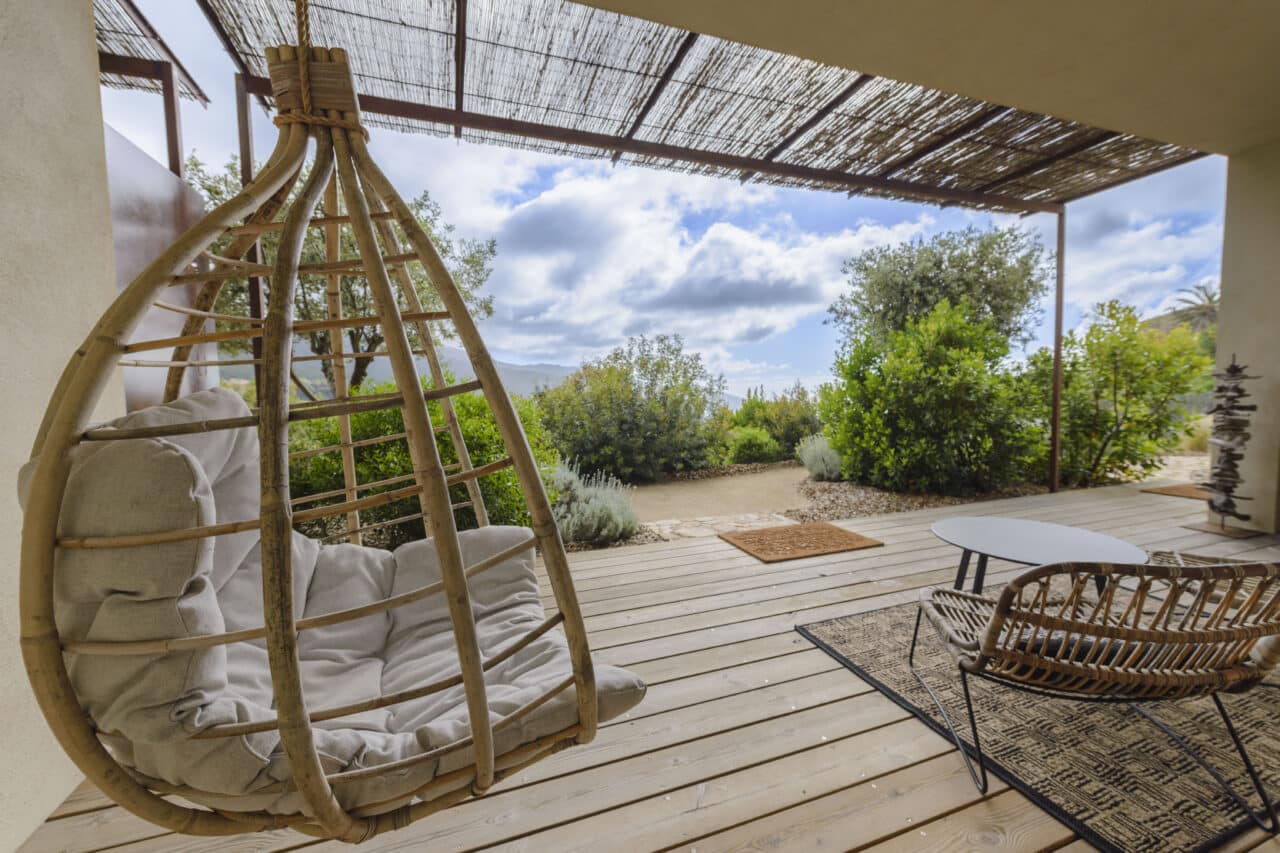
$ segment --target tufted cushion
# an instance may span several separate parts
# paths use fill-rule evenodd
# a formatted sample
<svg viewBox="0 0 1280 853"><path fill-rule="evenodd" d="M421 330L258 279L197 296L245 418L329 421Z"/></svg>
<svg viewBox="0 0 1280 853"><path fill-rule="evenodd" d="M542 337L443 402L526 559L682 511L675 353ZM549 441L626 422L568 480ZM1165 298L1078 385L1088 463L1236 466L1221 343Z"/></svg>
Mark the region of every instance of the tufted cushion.
<svg viewBox="0 0 1280 853"><path fill-rule="evenodd" d="M295 812L305 808L300 798L279 789L291 776L275 730L232 738L195 739L191 736L215 725L273 718L271 679L263 640L160 655L119 656L67 655L73 685L108 747L141 778L197 789L188 796L215 807ZM59 631L66 640L117 641L182 637L262 626L262 570L256 530L233 535L128 549L59 549L55 570L55 602ZM62 536L112 535L161 531L255 518L258 514L258 448L256 431L246 428L163 438L83 443L75 448L58 530ZM311 711L416 687L458 672L452 627L442 594L408 606L300 633L299 658L304 689ZM439 565L430 540L406 544L394 552L346 544L323 546L295 532L292 551L295 608L300 619L372 602L439 580ZM315 724L316 748L330 772L377 766L465 737L470 730L463 688L459 686L415 700ZM482 656L488 658L543 621L532 549L474 577L469 583ZM559 630L548 632L487 674L493 719L519 708L572 673L566 640ZM393 808L416 788L473 760L468 749L391 774L336 787L345 807ZM130 415L108 426L124 428L238 417L249 413L237 394L214 388ZM498 735L499 752L569 726L577 719L572 688ZM596 667L601 720L621 714L643 698L644 683L624 670ZM470 565L532 536L525 528L489 527L459 534L465 564Z"/></svg>

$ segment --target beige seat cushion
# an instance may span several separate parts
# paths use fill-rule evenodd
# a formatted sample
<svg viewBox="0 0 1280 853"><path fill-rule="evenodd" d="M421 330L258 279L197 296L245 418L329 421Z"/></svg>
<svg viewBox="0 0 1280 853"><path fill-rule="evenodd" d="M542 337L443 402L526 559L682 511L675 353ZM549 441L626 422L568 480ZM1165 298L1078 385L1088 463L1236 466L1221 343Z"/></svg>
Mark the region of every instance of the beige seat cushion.
<svg viewBox="0 0 1280 853"><path fill-rule="evenodd" d="M304 811L302 799L280 788L289 779L288 762L274 730L249 736L196 740L191 736L221 723L265 720L275 716L265 645L260 641L162 655L115 657L67 655L76 693L115 754L142 778L195 789L190 797L219 808ZM182 637L261 626L261 565L256 531L236 535L129 549L59 550L54 587L59 630L66 640L116 641ZM258 450L256 432L248 428L165 438L85 443L75 448L59 534L75 536L152 532L255 518L258 514ZM458 672L454 640L443 596L436 595L408 606L301 633L298 654L308 705L313 711L423 685ZM409 543L392 552L351 545L324 546L294 533L292 559L297 617L312 616L376 601L439 580L439 563L430 541ZM316 749L331 772L383 765L465 737L471 729L461 686L401 704L315 724ZM544 620L531 550L473 577L469 585L483 657L489 658ZM496 721L572 674L567 644L559 629L539 638L486 674L491 716ZM423 783L473 760L467 749L388 775L335 787L345 807L393 808ZM242 416L249 413L237 394L214 388L113 422L120 428ZM573 725L577 717L572 687L498 735L499 752ZM642 699L644 682L625 670L599 665L596 670L601 720L622 714ZM489 527L459 535L468 566L533 535L525 528Z"/></svg>

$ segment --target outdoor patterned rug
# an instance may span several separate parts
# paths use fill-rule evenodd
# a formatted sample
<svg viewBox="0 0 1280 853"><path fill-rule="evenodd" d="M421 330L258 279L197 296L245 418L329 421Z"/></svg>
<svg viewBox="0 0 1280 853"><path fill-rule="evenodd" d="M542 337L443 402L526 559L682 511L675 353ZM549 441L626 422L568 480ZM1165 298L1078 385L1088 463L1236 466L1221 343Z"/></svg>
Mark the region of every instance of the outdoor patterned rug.
<svg viewBox="0 0 1280 853"><path fill-rule="evenodd" d="M855 533L825 522L814 522L719 534L720 538L765 563L770 563L881 546L883 542Z"/></svg>
<svg viewBox="0 0 1280 853"><path fill-rule="evenodd" d="M1198 485L1193 483L1181 483L1169 485L1151 487L1142 489L1141 492L1202 500L1206 500L1211 496L1209 492Z"/></svg>
<svg viewBox="0 0 1280 853"><path fill-rule="evenodd" d="M1103 851L1196 851L1212 849L1252 825L1199 766L1154 726L1125 705L1106 705L1042 698L980 679L969 679L988 769ZM907 657L917 608L913 603L797 627L797 631L945 737L947 732L932 701L907 668ZM1238 756L1210 699L1150 704L1147 709L1193 743L1250 803L1258 804ZM1223 700L1269 790L1280 795L1280 690L1261 688ZM928 623L923 623L915 663L966 733L967 723L956 667Z"/></svg>

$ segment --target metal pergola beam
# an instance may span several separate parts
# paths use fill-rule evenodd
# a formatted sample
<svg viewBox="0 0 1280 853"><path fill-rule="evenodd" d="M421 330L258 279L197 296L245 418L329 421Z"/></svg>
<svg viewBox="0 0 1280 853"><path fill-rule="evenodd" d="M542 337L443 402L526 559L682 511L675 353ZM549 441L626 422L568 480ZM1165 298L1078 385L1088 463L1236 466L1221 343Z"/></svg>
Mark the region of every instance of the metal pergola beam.
<svg viewBox="0 0 1280 853"><path fill-rule="evenodd" d="M1066 212L1065 207L1057 213L1055 298L1054 307L1054 334L1053 338L1050 425L1050 450L1048 460L1048 485L1050 493L1058 491L1060 482L1061 428L1061 415L1063 380L1062 347L1064 315L1065 257L1066 235Z"/></svg>
<svg viewBox="0 0 1280 853"><path fill-rule="evenodd" d="M449 126L459 125L471 129L544 140L563 144L701 164L733 171L753 171L797 180L817 182L856 192L883 192L934 203L948 203L976 207L992 207L1015 211L1057 213L1062 206L1054 202L1025 200L1013 197L959 190L952 190L911 182L788 163L771 162L761 159L567 128L361 94L359 101L362 112ZM252 76L245 79L248 93L265 96L272 91L268 78Z"/></svg>
<svg viewBox="0 0 1280 853"><path fill-rule="evenodd" d="M180 94L176 68L171 62L100 52L98 56L100 73L160 81L163 104L167 157L169 170L181 178L184 174L182 151L183 147L181 129Z"/></svg>
<svg viewBox="0 0 1280 853"><path fill-rule="evenodd" d="M467 31L467 0L455 0L455 99L454 106L457 111L464 111L464 88L466 61ZM454 132L456 138L461 138L462 129L461 125L455 125Z"/></svg>
<svg viewBox="0 0 1280 853"><path fill-rule="evenodd" d="M656 104L669 84L674 74L696 42L699 36L696 32L689 32L682 41L648 96L623 138L631 140L639 130L645 119ZM624 151L619 149L612 155L611 162L616 164ZM457 105L460 110L462 105Z"/></svg>
<svg viewBox="0 0 1280 853"><path fill-rule="evenodd" d="M1080 154L1087 150L1119 137L1120 133L1112 131L1105 131L1046 157L1037 160L1023 167L1006 174L978 188L977 192L990 192L1020 179L1039 172L1066 159Z"/></svg>
<svg viewBox="0 0 1280 853"><path fill-rule="evenodd" d="M251 98L247 85L247 77L243 74L237 73L235 77L235 90L240 178L242 187L248 185L253 179L254 164ZM257 276L248 276L247 281L249 317L258 321L264 316L265 298L262 279ZM254 391L262 387L262 336L252 338L251 345L254 362ZM257 263L260 257L260 243L256 240L244 256L247 262ZM336 215L330 211L326 211L326 215Z"/></svg>
<svg viewBox="0 0 1280 853"><path fill-rule="evenodd" d="M774 162L783 153L849 100L866 85L876 79L873 75L859 74L859 76L784 138L764 155L763 159L767 162ZM740 176L740 181L745 182L754 176L755 172L748 172Z"/></svg>
<svg viewBox="0 0 1280 853"><path fill-rule="evenodd" d="M164 60L172 65L175 75L206 108L210 102L208 97L152 25L131 0L115 0L121 9L125 12L142 34L151 41Z"/></svg>
<svg viewBox="0 0 1280 853"><path fill-rule="evenodd" d="M891 162L874 174L880 177L887 177L915 165L936 152L970 135L1016 111L1012 107L990 106L973 117L959 124L933 141Z"/></svg>

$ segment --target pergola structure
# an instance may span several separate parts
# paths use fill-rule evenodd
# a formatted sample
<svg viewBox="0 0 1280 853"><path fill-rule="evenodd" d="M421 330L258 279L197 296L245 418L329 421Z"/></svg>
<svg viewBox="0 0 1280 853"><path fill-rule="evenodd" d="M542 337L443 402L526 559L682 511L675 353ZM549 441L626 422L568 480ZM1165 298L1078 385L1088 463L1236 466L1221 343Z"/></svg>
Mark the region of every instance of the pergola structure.
<svg viewBox="0 0 1280 853"><path fill-rule="evenodd" d="M95 31L99 54L100 84L112 88L136 89L158 93L163 98L168 166L178 177L183 175L183 157L179 101L182 96L208 106L209 99L149 21L131 0L94 0Z"/></svg>
<svg viewBox="0 0 1280 853"><path fill-rule="evenodd" d="M364 115L371 124L584 157L792 186L1021 214L1050 213L1058 217L1050 485L1057 487L1066 203L1198 158L1199 151L807 60L561 0L451 0L429 3L388 0L336 0L311 4L314 42L348 48ZM266 108L272 95L261 47L292 39L292 4L284 0L197 0L237 67L242 163L251 163L248 99L255 96Z"/></svg>

